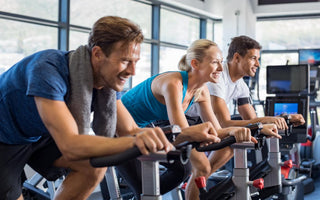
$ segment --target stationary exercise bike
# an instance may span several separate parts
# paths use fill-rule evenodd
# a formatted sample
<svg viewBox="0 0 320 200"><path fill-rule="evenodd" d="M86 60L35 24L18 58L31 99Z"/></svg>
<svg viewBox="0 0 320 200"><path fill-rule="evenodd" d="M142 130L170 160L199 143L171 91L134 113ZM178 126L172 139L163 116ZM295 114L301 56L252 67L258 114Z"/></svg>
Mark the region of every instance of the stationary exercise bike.
<svg viewBox="0 0 320 200"><path fill-rule="evenodd" d="M108 186L110 197L113 200L115 199L120 200L122 199L118 184L116 175L113 167L131 159L137 158L141 161L142 183L142 189L141 200L150 200L161 199L160 190L160 183L159 162L173 162L179 160L182 164L186 164L188 162L191 151L192 146L189 144L183 144L175 147L176 149L167 153L161 152L156 153L148 155L141 155L141 153L137 147L134 147L124 152L114 155L110 156L98 157L90 159L90 162L93 167L109 167L107 174ZM162 128L163 131L168 134L172 134L174 137L181 132L180 126L175 125L163 127Z"/></svg>
<svg viewBox="0 0 320 200"><path fill-rule="evenodd" d="M216 200L227 199L244 200L248 200L256 194L251 194L250 190L250 186L257 187L260 191L264 186L264 182L262 178L257 179L249 182L249 169L247 165L247 149L260 149L264 145L265 141L265 136L259 133L262 128L262 123L259 123L248 126L251 130L252 135L256 137L258 141L258 145L250 142L239 143L235 143L234 136L229 138L233 138L233 144L231 146L234 150L234 162L235 166L233 170L233 176L228 177L211 188L207 190L206 187L206 180L204 176L198 177L195 180L200 192L200 200ZM205 151L209 149L203 149Z"/></svg>
<svg viewBox="0 0 320 200"><path fill-rule="evenodd" d="M137 147L128 150L122 153L110 156L93 158L89 161L93 167L99 167L114 166L131 159L138 157L142 164L142 189L141 200L160 200L163 198L160 194L159 171L159 163L164 161L171 162L175 160L179 160L183 163L186 163L188 161L191 150L194 147L198 151L212 151L216 150L221 149L232 144L236 141L233 136L227 138L223 140L219 143L212 144L204 147L200 147L199 143L195 143L185 142L175 146L176 150L172 151L167 154L164 154L160 152L146 156L141 156L141 154ZM112 200L121 200L122 198L120 193L117 187L112 187L117 185L112 183L109 192ZM173 131L176 134L180 133L180 131L175 124L169 128L175 127ZM254 146L253 142L249 144ZM183 199L180 196L179 199ZM117 178L113 176L113 178Z"/></svg>

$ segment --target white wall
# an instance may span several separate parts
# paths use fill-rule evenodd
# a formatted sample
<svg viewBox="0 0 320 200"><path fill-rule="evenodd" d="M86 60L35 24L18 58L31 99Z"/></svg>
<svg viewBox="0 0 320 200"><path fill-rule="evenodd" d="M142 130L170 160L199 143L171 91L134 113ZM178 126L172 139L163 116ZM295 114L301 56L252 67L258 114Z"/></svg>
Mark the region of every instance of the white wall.
<svg viewBox="0 0 320 200"><path fill-rule="evenodd" d="M227 46L230 42L231 38L241 35L246 35L250 37L255 38L255 29L256 17L253 12L252 7L248 0L227 0L224 5L223 12L223 45L222 49L225 58L227 56L227 52L228 46Z"/></svg>

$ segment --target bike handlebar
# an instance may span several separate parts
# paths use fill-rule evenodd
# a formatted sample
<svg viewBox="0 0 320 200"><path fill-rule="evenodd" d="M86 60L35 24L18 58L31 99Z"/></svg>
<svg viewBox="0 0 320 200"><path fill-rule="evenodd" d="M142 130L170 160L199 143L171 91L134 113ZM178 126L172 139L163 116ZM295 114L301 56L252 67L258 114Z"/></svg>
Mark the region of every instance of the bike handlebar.
<svg viewBox="0 0 320 200"><path fill-rule="evenodd" d="M188 161L192 147L196 148L197 151L201 152L218 150L231 145L232 144L237 142L234 136L229 137L224 139L220 141L222 142L211 144L206 146L200 147L200 143L194 142L184 142L177 145L175 150L168 152L166 158L169 162L173 160L180 160L184 165ZM113 166L118 165L128 160L136 158L142 155L138 147L134 146L134 147L127 150L121 153L113 155L99 157L95 157L90 159L90 164L94 167L100 167ZM161 129L166 133L171 133L175 134L181 131L180 127L176 125L166 126ZM262 127L260 123L248 126L251 130L259 131ZM259 147L263 145L262 143L257 145L257 148L261 148Z"/></svg>

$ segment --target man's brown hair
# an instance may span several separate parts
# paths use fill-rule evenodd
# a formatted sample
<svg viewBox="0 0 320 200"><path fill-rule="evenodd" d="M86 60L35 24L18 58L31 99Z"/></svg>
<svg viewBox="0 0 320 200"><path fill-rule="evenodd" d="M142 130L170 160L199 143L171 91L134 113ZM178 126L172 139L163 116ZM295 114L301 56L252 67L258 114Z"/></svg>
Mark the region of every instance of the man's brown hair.
<svg viewBox="0 0 320 200"><path fill-rule="evenodd" d="M248 50L254 49L258 49L260 50L262 48L260 44L255 40L247 36L240 36L232 38L232 40L229 46L227 60L229 62L231 61L235 53L237 53L241 55L243 57L245 56Z"/></svg>
<svg viewBox="0 0 320 200"><path fill-rule="evenodd" d="M88 41L88 45L91 50L95 46L99 46L103 51L106 56L109 56L112 51L114 44L118 42L123 42L122 46L125 48L131 43L142 43L144 37L140 27L136 24L128 19L115 16L105 16L96 21L90 33Z"/></svg>

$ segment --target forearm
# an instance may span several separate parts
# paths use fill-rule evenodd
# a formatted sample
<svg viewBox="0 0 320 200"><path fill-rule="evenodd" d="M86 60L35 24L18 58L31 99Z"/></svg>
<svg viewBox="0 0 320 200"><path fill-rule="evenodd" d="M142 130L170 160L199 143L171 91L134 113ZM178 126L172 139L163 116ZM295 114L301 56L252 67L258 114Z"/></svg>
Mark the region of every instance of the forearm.
<svg viewBox="0 0 320 200"><path fill-rule="evenodd" d="M228 128L224 128L217 130L218 136L220 139L223 139L231 135L228 134L230 133L232 128L230 127Z"/></svg>
<svg viewBox="0 0 320 200"><path fill-rule="evenodd" d="M122 137L124 136L135 135L141 131L143 130L137 126L133 126L124 128L125 127L120 128L119 129L117 125L117 131L116 129L117 135L117 136Z"/></svg>
<svg viewBox="0 0 320 200"><path fill-rule="evenodd" d="M257 123L261 121L261 119L259 118L254 118L256 119L244 120L226 120L223 122L221 122L221 126L224 128L232 126L248 126L246 125Z"/></svg>
<svg viewBox="0 0 320 200"><path fill-rule="evenodd" d="M110 155L122 152L134 146L135 139L136 138L132 137L110 138L101 136L83 135L72 135L74 136L69 136L63 144L64 145L58 146L58 147L62 153L67 159L72 160L76 160L87 159L93 157Z"/></svg>

